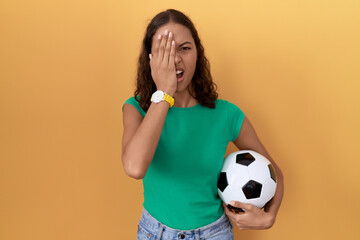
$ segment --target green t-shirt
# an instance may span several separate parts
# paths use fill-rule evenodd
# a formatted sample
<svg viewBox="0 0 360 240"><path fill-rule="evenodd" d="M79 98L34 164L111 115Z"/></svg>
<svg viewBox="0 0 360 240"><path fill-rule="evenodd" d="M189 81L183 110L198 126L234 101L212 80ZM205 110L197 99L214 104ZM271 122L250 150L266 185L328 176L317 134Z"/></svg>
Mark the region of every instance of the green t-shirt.
<svg viewBox="0 0 360 240"><path fill-rule="evenodd" d="M225 100L217 99L215 103L215 109L205 107L200 104L187 108L173 107L169 109L154 157L143 180L144 196L143 206L155 219L171 228L182 230L187 230L199 228L209 224L220 218L224 212L221 201L217 193L217 182L222 166L228 143L236 139L240 131L245 115L236 105ZM132 104L144 118L146 114L134 97L130 97L124 104Z"/></svg>

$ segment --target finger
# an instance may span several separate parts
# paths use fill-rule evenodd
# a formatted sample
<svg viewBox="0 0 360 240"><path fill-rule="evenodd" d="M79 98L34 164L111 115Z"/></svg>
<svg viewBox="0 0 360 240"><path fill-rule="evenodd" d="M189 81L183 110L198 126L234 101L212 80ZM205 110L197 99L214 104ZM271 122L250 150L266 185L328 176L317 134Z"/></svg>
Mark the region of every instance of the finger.
<svg viewBox="0 0 360 240"><path fill-rule="evenodd" d="M235 219L236 215L236 214L231 211L230 210L226 204L224 202L223 205L226 215L228 215L230 218Z"/></svg>
<svg viewBox="0 0 360 240"><path fill-rule="evenodd" d="M154 45L151 50L152 57L155 56L153 57L157 57L158 52L162 37L162 34L159 34L157 37L157 38L154 43Z"/></svg>
<svg viewBox="0 0 360 240"><path fill-rule="evenodd" d="M244 212L246 211L240 208L234 207L232 205L228 204L227 207L227 209L231 212L236 215L242 214L246 213Z"/></svg>
<svg viewBox="0 0 360 240"><path fill-rule="evenodd" d="M173 63L175 66L175 42L173 39L171 43L171 47L170 54L169 63Z"/></svg>
<svg viewBox="0 0 360 240"><path fill-rule="evenodd" d="M158 51L158 57L159 61L163 61L165 49L168 37L168 30L165 30L165 32L163 36L162 37Z"/></svg>
<svg viewBox="0 0 360 240"><path fill-rule="evenodd" d="M165 49L163 62L164 60L167 63L169 63L169 57L172 44L171 46L171 44L173 37L173 33L171 32L170 31L167 39L167 41Z"/></svg>
<svg viewBox="0 0 360 240"><path fill-rule="evenodd" d="M232 220L234 224L236 224L240 230L244 230L246 229L245 226L244 226L238 222L239 216L241 216L237 213L235 213L228 209L227 205L224 202L223 205L227 216Z"/></svg>
<svg viewBox="0 0 360 240"><path fill-rule="evenodd" d="M240 202L238 201L232 201L231 200L230 205L237 208L240 208L246 211L252 211L255 209L253 208L257 208L254 205Z"/></svg>
<svg viewBox="0 0 360 240"><path fill-rule="evenodd" d="M225 203L222 203L224 209L226 213L229 211Z"/></svg>

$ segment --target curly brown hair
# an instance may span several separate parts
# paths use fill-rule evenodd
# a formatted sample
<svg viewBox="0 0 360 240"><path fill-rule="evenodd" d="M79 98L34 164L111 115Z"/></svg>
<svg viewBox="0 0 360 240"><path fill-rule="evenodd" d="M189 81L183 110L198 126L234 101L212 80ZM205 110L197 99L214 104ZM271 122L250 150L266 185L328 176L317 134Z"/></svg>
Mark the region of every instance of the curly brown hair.
<svg viewBox="0 0 360 240"><path fill-rule="evenodd" d="M195 42L198 55L195 72L191 82L192 88L190 91L191 96L198 100L201 105L211 108L215 108L215 101L218 97L218 93L216 92L217 86L213 81L210 70L210 64L204 53L204 49L199 38L197 31L189 18L181 12L173 9L167 9L167 10L159 13L152 19L146 29L146 33L142 42L142 48L139 56L137 70L137 74L136 89L134 93L135 98L139 103L141 107L144 111L147 111L151 103L151 96L157 89L151 75L151 70L149 62L149 54L151 53L152 39L155 33L161 26L170 22L181 24L189 29Z"/></svg>

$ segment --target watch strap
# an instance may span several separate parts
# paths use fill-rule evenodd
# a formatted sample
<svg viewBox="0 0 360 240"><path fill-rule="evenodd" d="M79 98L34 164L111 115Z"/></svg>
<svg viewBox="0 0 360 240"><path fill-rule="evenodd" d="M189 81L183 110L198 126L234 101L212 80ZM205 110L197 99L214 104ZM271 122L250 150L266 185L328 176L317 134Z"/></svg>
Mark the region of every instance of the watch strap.
<svg viewBox="0 0 360 240"><path fill-rule="evenodd" d="M174 103L174 98L169 95L166 93L164 95L164 100L168 102L170 104L170 108L173 107Z"/></svg>

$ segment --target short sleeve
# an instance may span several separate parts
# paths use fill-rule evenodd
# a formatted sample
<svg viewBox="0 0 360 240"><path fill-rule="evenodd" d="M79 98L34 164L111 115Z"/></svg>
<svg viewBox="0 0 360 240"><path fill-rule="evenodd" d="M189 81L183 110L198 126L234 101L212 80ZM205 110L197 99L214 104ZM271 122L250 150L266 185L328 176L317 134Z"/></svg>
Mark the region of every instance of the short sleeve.
<svg viewBox="0 0 360 240"><path fill-rule="evenodd" d="M228 108L227 108L229 120L229 128L230 132L229 133L230 139L232 142L236 140L240 132L241 127L244 120L245 116L244 112L236 105L232 103L228 102Z"/></svg>
<svg viewBox="0 0 360 240"><path fill-rule="evenodd" d="M122 107L122 112L125 104L130 104L134 106L143 117L145 117L146 113L141 107L139 103L135 98L136 97L132 97L128 98L125 102Z"/></svg>

